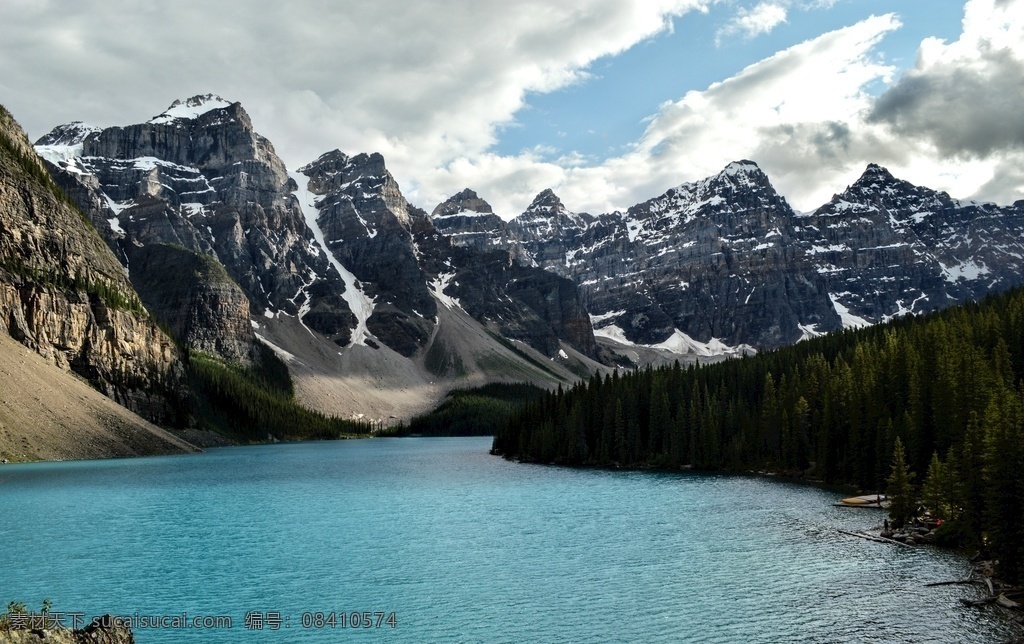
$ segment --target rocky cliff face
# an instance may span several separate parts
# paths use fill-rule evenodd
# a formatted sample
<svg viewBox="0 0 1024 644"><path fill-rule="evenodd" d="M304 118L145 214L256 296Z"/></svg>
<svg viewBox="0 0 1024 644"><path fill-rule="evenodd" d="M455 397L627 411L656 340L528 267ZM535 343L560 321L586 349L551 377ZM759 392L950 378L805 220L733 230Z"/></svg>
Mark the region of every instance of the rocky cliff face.
<svg viewBox="0 0 1024 644"><path fill-rule="evenodd" d="M177 338L190 348L223 357L235 363L252 363L255 338L249 317L249 302L245 295L217 261L208 255L194 252L180 246L155 243L147 245L146 252L131 255L133 280L148 310L167 325Z"/></svg>
<svg viewBox="0 0 1024 644"><path fill-rule="evenodd" d="M560 343L564 342L587 357L598 359L597 347L588 312L581 292L572 281L536 267L524 266L514 261L508 250L480 251L475 248L458 245L452 238L437 231L425 231L415 236L422 264L431 277L430 287L443 306L459 308L503 337L522 341L551 359L563 354Z"/></svg>
<svg viewBox="0 0 1024 644"><path fill-rule="evenodd" d="M449 237L453 245L472 248L485 251L508 247L509 241L507 224L494 213L492 207L472 190L466 188L435 207L431 215L434 226L439 232Z"/></svg>
<svg viewBox="0 0 1024 644"><path fill-rule="evenodd" d="M568 342L586 356L595 356L595 345L585 307L575 286L548 273L511 262L508 250L491 250L501 246L504 225L487 204L468 189L437 207L431 217L407 203L379 154L350 156L334 150L299 171L306 179L315 209L307 214L307 220L351 278L353 290L358 297L353 307L369 335L408 357L428 346L437 321L437 302L458 298L464 311L505 337L521 340L549 357L558 354L560 341ZM457 223L476 231L469 234L445 235L442 228ZM479 244L494 232L499 235L497 241Z"/></svg>
<svg viewBox="0 0 1024 644"><path fill-rule="evenodd" d="M216 343L203 342L193 348L224 347L226 358L235 359L248 353L241 348L254 340L248 323L250 303L254 312L298 316L313 312L305 323L342 344L348 343L350 317L337 294L345 289L339 276L314 241L292 193L296 187L269 141L255 132L242 105L208 95L175 102L168 110L146 123L98 130L78 125L60 126L36 143L38 152L55 166L57 180L86 211L136 280L167 259L166 244L175 245L211 258L223 266L245 297L210 297L216 290L227 296L223 279L190 292L190 298L176 297L177 312L161 305L160 314L179 320L206 309L220 333L236 333ZM133 272L133 262L138 262L143 272ZM137 284L144 292L151 282ZM149 258L151 247L158 256ZM196 277L213 275L200 271Z"/></svg>
<svg viewBox="0 0 1024 644"><path fill-rule="evenodd" d="M550 190L542 192L524 213L507 224L507 232L493 229L489 241L474 237L477 244L508 249L523 264L539 266L575 281L583 292L598 335L619 341L705 355L733 351L738 347L773 348L845 326L858 326L956 303L1022 282L1024 201L1008 207L957 201L944 194L898 180L884 169L872 164L855 184L812 213L795 213L754 163L743 160L702 181L682 185L625 211L595 216L570 213ZM447 232L458 239L467 223L454 219Z"/></svg>
<svg viewBox="0 0 1024 644"><path fill-rule="evenodd" d="M1009 207L954 200L947 195L897 179L882 167L872 164L854 184L815 211L797 217L797 234L820 274L826 279L831 296L849 324L875 323L908 313L921 313L971 299L979 299L989 292L1020 284L1024 275L1024 201Z"/></svg>
<svg viewBox="0 0 1024 644"><path fill-rule="evenodd" d="M273 344L298 374L322 388L321 375L356 371L397 373L402 365L412 374L389 385L378 376L371 385L407 387L421 375L431 386L439 371L422 365L441 354L465 357L466 364L485 365L488 342L517 373L541 373L542 382L565 380L570 364L597 356L588 314L575 284L539 269L511 262L500 242L481 247L467 237L454 241L438 232L435 223L468 219L476 212L482 238L505 227L484 202L467 190L432 217L407 202L380 154L347 155L335 149L295 172L287 172L270 143L256 133L241 106L210 95L176 103L146 123L100 130L79 124L58 127L37 142L37 151L49 161L55 178L100 229L151 310L190 348L213 352L233 361L245 361L255 336ZM541 355L566 361L560 367L525 367L507 340L520 340ZM466 306L449 316L438 308L452 297L465 299ZM442 324L457 325L472 336L472 350L460 345L459 332ZM448 376L475 379L478 375L454 368ZM504 377L502 370L481 367L488 377ZM573 358L561 358L565 347L579 351ZM363 377L345 378L345 387Z"/></svg>
<svg viewBox="0 0 1024 644"><path fill-rule="evenodd" d="M170 392L181 386L182 369L178 350L170 339L151 321L117 260L94 229L59 192L21 130L6 111L0 110L0 317L5 332L58 366L83 376L110 397L150 420L168 423L175 412Z"/></svg>
<svg viewBox="0 0 1024 644"><path fill-rule="evenodd" d="M512 246L520 251L518 255L521 262L539 266L564 277L573 277L575 272L571 268L567 259L582 241L582 237L591 225L596 223L596 219L587 213L578 214L568 211L552 190L546 189L537 195L526 211L511 221L508 225Z"/></svg>
<svg viewBox="0 0 1024 644"><path fill-rule="evenodd" d="M713 178L680 186L626 211L596 216L569 212L551 190L543 191L523 214L508 224L512 241L532 263L577 282L600 334L622 342L656 346L683 353L714 353L745 345L771 349L801 339L805 328L838 329L841 321L828 298L826 285L798 244L792 229L792 210L754 163L746 161L732 164Z"/></svg>
<svg viewBox="0 0 1024 644"><path fill-rule="evenodd" d="M351 307L358 321L356 342L363 342L363 329L406 357L411 356L427 343L432 327L437 307L426 286L426 276L420 268L412 239L413 231L430 228L429 220L424 212L408 204L380 154L348 156L335 149L300 170L296 182L306 181L304 189L313 195L313 210L307 214L307 224L317 231L342 272L352 274L345 286L355 291Z"/></svg>

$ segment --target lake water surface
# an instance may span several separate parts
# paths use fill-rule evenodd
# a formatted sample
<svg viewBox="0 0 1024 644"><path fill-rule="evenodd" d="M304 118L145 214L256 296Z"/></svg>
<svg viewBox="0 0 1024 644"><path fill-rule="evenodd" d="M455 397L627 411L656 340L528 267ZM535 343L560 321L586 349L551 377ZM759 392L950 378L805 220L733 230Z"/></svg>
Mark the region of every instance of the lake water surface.
<svg viewBox="0 0 1024 644"><path fill-rule="evenodd" d="M968 586L922 587L927 582L963 578L969 570L964 558L941 550L886 545L842 535L836 529L878 529L883 513L832 507L836 492L751 477L581 470L510 463L488 454L489 438L383 439L227 448L196 455L136 459L0 466L0 601L21 600L33 608L49 597L55 610L85 614L231 616L231 629L137 629L137 642L332 642L345 640L411 642L864 642L999 642L1018 632L989 612L963 608L957 600L977 592ZM354 629L336 616L340 612L395 613L395 625ZM264 629L246 628L245 614L264 617ZM281 617L280 631L269 629L275 612Z"/></svg>

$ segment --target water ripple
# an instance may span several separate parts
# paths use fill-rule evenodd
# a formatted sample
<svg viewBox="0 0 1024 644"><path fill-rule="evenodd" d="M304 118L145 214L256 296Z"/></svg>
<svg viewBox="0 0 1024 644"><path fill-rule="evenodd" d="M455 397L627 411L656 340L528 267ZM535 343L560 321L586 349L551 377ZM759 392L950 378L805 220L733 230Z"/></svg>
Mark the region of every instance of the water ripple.
<svg viewBox="0 0 1024 644"><path fill-rule="evenodd" d="M936 550L899 548L841 535L837 529L877 530L880 513L832 508L833 492L750 477L576 470L509 463L487 454L487 439L405 439L283 445L214 450L202 455L122 461L4 466L0 498L0 591L35 606L48 596L58 609L129 614L231 614L236 622L230 631L139 631L138 642L335 641L342 636L403 642L926 642L1001 641L1016 633L1006 621L960 606L958 599L976 591L961 587L923 588L923 583L965 576L968 566L959 555ZM399 627L363 631L301 628L303 611L396 611ZM287 634L243 630L246 611L279 611L292 619Z"/></svg>

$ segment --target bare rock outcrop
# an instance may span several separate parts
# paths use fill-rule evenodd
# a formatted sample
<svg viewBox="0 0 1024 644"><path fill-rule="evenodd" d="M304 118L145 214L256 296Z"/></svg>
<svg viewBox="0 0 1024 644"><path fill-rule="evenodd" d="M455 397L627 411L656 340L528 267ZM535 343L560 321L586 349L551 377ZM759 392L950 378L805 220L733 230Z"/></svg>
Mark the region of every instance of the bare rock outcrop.
<svg viewBox="0 0 1024 644"><path fill-rule="evenodd" d="M87 378L95 387L128 408L155 422L172 422L179 409L175 403L183 372L179 351L171 339L157 327L141 303L119 262L86 218L59 191L18 125L6 111L0 111L0 256L0 322L4 331L54 364Z"/></svg>

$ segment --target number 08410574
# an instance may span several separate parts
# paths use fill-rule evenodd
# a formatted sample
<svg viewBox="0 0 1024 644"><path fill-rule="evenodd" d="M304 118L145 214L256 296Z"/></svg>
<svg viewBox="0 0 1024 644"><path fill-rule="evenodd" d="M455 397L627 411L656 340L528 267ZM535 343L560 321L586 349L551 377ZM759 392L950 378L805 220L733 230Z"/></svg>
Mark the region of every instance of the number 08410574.
<svg viewBox="0 0 1024 644"><path fill-rule="evenodd" d="M301 624L303 628L337 628L368 629L388 627L393 628L397 627L397 619L396 612L364 611L360 612L352 611L321 612L303 612L301 618Z"/></svg>

